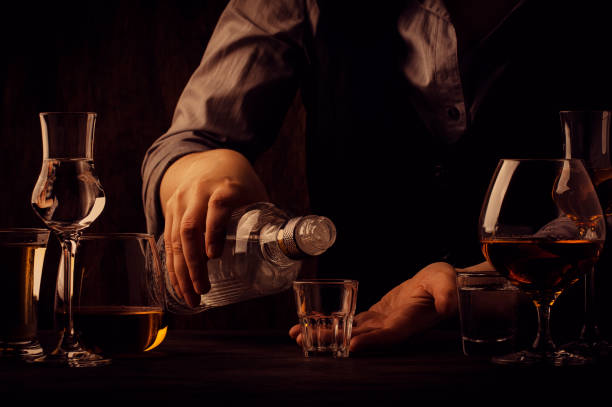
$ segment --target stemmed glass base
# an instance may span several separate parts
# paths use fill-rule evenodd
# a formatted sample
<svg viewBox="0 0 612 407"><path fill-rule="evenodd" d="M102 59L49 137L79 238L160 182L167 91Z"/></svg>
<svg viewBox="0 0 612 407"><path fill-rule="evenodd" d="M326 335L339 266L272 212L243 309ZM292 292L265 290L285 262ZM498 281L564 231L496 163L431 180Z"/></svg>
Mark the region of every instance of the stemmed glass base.
<svg viewBox="0 0 612 407"><path fill-rule="evenodd" d="M79 347L76 349L71 351L59 350L55 351L51 354L37 360L36 361L60 366L77 367L94 367L107 365L111 364L111 359L105 358L103 356L89 352Z"/></svg>
<svg viewBox="0 0 612 407"><path fill-rule="evenodd" d="M531 349L516 352L505 355L493 357L492 362L496 364L520 366L545 365L556 366L580 366L594 363L593 357L580 353L575 353L563 348L559 349L554 343L551 336L550 327L550 314L552 305L555 301L560 292L558 292L553 295L537 295L532 298L538 314L538 332Z"/></svg>
<svg viewBox="0 0 612 407"><path fill-rule="evenodd" d="M62 247L62 263L63 273L57 283L57 291L63 301L64 312L62 316L63 322L62 338L58 347L48 355L38 361L45 363L71 367L91 367L107 365L111 363L111 359L102 356L91 352L83 348L78 339L78 336L74 327L72 307L73 264L77 248L77 242L81 233L59 235Z"/></svg>
<svg viewBox="0 0 612 407"><path fill-rule="evenodd" d="M590 341L582 338L580 339L562 346L562 349L567 352L582 355L587 358L594 359L595 361L612 356L612 346L605 340L601 339Z"/></svg>
<svg viewBox="0 0 612 407"><path fill-rule="evenodd" d="M565 351L593 359L595 361L612 356L612 347L610 343L603 339L598 326L597 318L595 294L595 267L584 276L585 296L585 322L582 328L580 336L577 340L566 344L561 347Z"/></svg>
<svg viewBox="0 0 612 407"><path fill-rule="evenodd" d="M8 342L0 342L0 359L4 361L9 360L15 361L34 362L44 358L44 351L40 344L37 340L26 340L28 341Z"/></svg>
<svg viewBox="0 0 612 407"><path fill-rule="evenodd" d="M35 362L61 366L76 367L91 367L107 365L111 364L111 359L90 352L82 347L78 341L76 335L72 334L73 335L64 335L60 344L55 350L48 354L35 360Z"/></svg>
<svg viewBox="0 0 612 407"><path fill-rule="evenodd" d="M569 352L565 350L560 350L542 353L526 350L491 358L493 363L503 365L526 366L541 365L564 366L579 366L591 364L593 361L591 358Z"/></svg>

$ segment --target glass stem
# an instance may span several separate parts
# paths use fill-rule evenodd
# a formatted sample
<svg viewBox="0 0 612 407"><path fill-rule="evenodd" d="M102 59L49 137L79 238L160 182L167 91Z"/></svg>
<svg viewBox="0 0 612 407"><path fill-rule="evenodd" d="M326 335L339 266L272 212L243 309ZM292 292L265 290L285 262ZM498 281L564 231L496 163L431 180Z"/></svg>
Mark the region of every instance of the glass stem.
<svg viewBox="0 0 612 407"><path fill-rule="evenodd" d="M74 329L72 308L73 280L73 263L77 249L78 233L72 233L70 234L62 234L60 237L63 261L63 294L64 307L63 330L62 348L65 349L74 347L78 345Z"/></svg>
<svg viewBox="0 0 612 407"><path fill-rule="evenodd" d="M552 339L550 328L550 321L551 301L545 301L533 300L538 314L538 332L535 340L532 346L535 353L544 354L550 353L555 351L556 347Z"/></svg>
<svg viewBox="0 0 612 407"><path fill-rule="evenodd" d="M599 330L597 323L595 304L595 270L593 267L584 277L585 294L584 302L585 312L584 316L585 320L580 337L581 341L592 342L596 342L599 337Z"/></svg>

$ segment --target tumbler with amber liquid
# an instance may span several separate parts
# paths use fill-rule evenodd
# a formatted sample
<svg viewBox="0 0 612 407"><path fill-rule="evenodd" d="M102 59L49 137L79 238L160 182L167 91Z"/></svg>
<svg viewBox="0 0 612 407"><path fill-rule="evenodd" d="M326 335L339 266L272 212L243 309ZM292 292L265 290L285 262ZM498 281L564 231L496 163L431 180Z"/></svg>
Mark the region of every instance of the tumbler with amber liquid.
<svg viewBox="0 0 612 407"><path fill-rule="evenodd" d="M83 234L79 242L79 255L75 262L75 292L74 317L80 340L85 348L111 358L138 355L156 348L166 337L167 326L164 311L165 306L163 286L159 258L154 240L152 235L137 233L102 233L98 234Z"/></svg>
<svg viewBox="0 0 612 407"><path fill-rule="evenodd" d="M22 361L31 362L44 357L44 351L37 338L37 311L44 258L50 231L43 229L10 228L0 230L0 360Z"/></svg>

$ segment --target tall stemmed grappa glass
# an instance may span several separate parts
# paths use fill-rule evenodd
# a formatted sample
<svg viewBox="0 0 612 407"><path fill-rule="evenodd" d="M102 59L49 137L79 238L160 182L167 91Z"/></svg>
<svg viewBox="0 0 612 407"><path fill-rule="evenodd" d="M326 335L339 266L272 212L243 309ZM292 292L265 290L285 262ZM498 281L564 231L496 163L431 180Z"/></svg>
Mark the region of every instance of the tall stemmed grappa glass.
<svg viewBox="0 0 612 407"><path fill-rule="evenodd" d="M73 266L80 234L86 228L101 214L105 203L105 195L98 179L94 172L93 159L93 151L96 114L87 112L40 113L43 151L43 160L40 174L32 194L31 204L35 212L58 237L62 248L62 271L58 275L56 293L55 312L62 317L62 339L58 347L45 358L45 362L56 363L73 367L84 367L108 364L110 360L89 352L80 345L74 326L72 310L73 283Z"/></svg>
<svg viewBox="0 0 612 407"><path fill-rule="evenodd" d="M612 121L612 111L561 111L560 116L562 132L564 137L564 149L566 158L578 158L583 160L597 192L605 217L608 234L604 248L599 260L591 270L584 277L585 294L584 305L584 323L578 340L562 346L568 351L595 358L605 356L610 353L610 345L601 335L598 322L598 307L595 282L597 276L612 266L612 251L610 247L610 242L612 226L612 164L610 152L610 133Z"/></svg>
<svg viewBox="0 0 612 407"><path fill-rule="evenodd" d="M488 261L514 284L531 298L538 312L538 333L531 349L493 358L494 363L526 365L543 363L555 365L578 365L590 363L588 358L557 349L552 339L550 329L550 310L558 296L569 286L591 270L597 260L605 239L605 224L601 207L597 195L582 161L577 159L537 160L514 160L506 159L500 161L495 172L484 201L479 222L479 232L483 252Z"/></svg>

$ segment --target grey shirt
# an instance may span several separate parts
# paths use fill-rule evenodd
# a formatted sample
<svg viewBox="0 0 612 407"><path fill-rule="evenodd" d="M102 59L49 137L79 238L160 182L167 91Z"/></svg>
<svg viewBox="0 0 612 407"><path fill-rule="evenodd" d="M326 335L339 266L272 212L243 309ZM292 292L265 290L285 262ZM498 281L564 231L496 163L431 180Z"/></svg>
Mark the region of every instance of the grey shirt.
<svg viewBox="0 0 612 407"><path fill-rule="evenodd" d="M158 197L160 180L169 165L183 155L218 147L234 148L244 152L250 159L271 143L276 135L289 104L298 89L299 82L312 61L312 41L323 24L334 24L321 15L323 11L315 0L248 1L232 0L221 17L207 47L200 65L193 74L180 97L170 129L151 146L145 158L142 169L144 182L143 197L149 232L160 234L162 227ZM427 127L440 136L454 142L465 132L468 119L466 115L476 110L480 96L467 108L461 81L457 51L457 38L444 3L439 0L407 1L399 10L393 28L404 43L403 47L411 52L402 58L400 69L413 90L409 95ZM501 65L490 74L497 75ZM487 89L479 89L480 95Z"/></svg>
<svg viewBox="0 0 612 407"><path fill-rule="evenodd" d="M482 261L476 230L481 201L499 157L560 155L558 111L588 94L608 88L585 82L578 54L587 50L578 48L560 65L556 59L567 43L592 34L574 21L574 10L539 2L522 2L470 51L458 56L456 32L442 0L371 2L308 0L232 0L222 14L200 64L188 82L177 105L170 129L149 148L142 167L144 204L149 232L159 235L164 230L158 188L165 170L182 155L219 147L236 149L252 160L275 140L285 113L299 88L307 113L307 172L312 211L332 218L338 227L338 239L321 264L322 273L336 274L354 259L356 278L377 280L378 270L393 270L385 288L406 278L424 265L441 259L460 266ZM400 269L394 264L406 260Z"/></svg>

